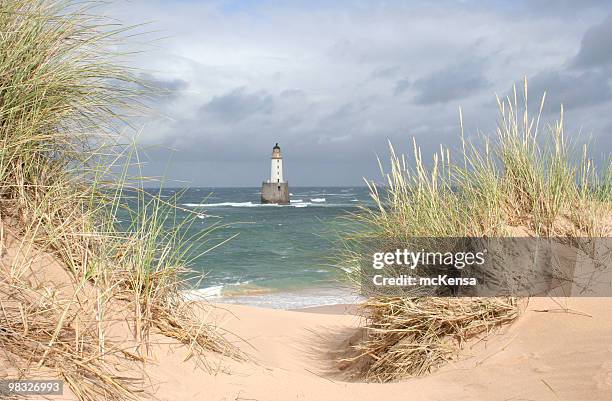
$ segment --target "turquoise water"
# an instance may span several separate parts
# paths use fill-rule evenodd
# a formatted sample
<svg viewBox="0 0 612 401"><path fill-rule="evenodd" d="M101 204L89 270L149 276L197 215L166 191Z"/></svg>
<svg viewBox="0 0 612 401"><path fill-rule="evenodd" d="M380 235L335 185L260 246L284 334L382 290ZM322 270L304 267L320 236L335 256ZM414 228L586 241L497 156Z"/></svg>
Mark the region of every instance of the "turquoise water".
<svg viewBox="0 0 612 401"><path fill-rule="evenodd" d="M260 205L260 188L191 188L185 191L180 200L180 205L188 210L198 213L200 218L189 228L191 234L216 224L221 227L205 237L206 243L199 246L200 250L209 248L235 235L236 237L194 260L191 267L200 274L206 274L196 293L225 302L244 303L269 307L289 308L351 301L354 296L343 279L342 272L333 267L337 249L337 234L347 222L341 217L357 210L358 205L370 204L367 189L363 187L291 187L291 205ZM177 189L166 189L161 194L165 197L173 195Z"/></svg>

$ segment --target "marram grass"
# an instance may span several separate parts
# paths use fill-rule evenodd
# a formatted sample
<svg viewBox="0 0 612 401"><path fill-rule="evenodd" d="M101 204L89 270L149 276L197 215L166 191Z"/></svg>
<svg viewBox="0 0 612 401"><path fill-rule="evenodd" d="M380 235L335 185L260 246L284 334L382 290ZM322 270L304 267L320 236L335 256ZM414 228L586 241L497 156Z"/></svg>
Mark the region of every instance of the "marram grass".
<svg viewBox="0 0 612 401"><path fill-rule="evenodd" d="M143 113L139 99L151 94L136 80L134 72L121 63L125 55L113 49L121 49L129 28L95 15L96 2L14 0L0 2L0 270L0 346L5 350L6 364L22 377L43 368L64 379L78 399L140 399L147 386L146 366L152 336L166 336L188 345L189 355L207 366L206 353L212 351L242 359L244 355L224 340L198 309L198 304L185 302L179 293L190 256L198 252L190 244L199 243L206 231L193 238L183 238L184 228L194 220L176 221L176 200L143 193L144 179L130 178L127 172L141 163L133 149L121 145L124 131L130 129L129 117ZM110 333L118 324L130 337L119 339ZM127 212L129 221L121 227L115 222L120 211ZM36 263L41 254L52 259L48 266ZM127 195L135 198L136 209L126 204Z"/></svg>
<svg viewBox="0 0 612 401"><path fill-rule="evenodd" d="M412 156L398 155L390 144L390 171L384 175L386 181L381 185L367 181L375 207L362 209L348 217L355 227L343 239L342 266L358 286L362 281L359 267L372 263L372 253L405 248L414 237L510 237L521 236L577 238L610 236L612 232L612 159L608 159L606 166L596 166L589 156L588 146L576 149L568 140L564 128L562 107L559 120L542 127L541 116L545 95L541 100L536 117L529 116L527 80L522 95L518 96L516 91L506 99L498 99L500 118L495 135L481 138L481 144L477 145L464 140L462 117L461 122L461 150L457 156L445 147L433 155L431 168L427 166L415 140ZM374 381L386 381L426 374L454 356L466 340L515 319L519 311L516 298L478 298L390 297L383 294L370 298L361 306L366 322L364 339L353 347L341 364L346 368L351 367L361 377Z"/></svg>

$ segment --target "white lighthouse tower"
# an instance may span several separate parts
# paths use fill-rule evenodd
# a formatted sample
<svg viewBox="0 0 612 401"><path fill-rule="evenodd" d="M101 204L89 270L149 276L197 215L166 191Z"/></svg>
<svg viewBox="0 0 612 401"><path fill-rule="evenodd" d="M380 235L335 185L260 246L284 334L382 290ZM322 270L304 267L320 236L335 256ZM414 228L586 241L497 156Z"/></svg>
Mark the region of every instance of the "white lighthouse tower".
<svg viewBox="0 0 612 401"><path fill-rule="evenodd" d="M277 142L273 149L271 160L271 174L269 182L274 183L283 183L282 157L280 149Z"/></svg>
<svg viewBox="0 0 612 401"><path fill-rule="evenodd" d="M289 204L289 194L288 183L283 178L283 167L281 151L277 142L272 151L271 164L271 171L270 178L262 184L261 197L261 202L264 203Z"/></svg>

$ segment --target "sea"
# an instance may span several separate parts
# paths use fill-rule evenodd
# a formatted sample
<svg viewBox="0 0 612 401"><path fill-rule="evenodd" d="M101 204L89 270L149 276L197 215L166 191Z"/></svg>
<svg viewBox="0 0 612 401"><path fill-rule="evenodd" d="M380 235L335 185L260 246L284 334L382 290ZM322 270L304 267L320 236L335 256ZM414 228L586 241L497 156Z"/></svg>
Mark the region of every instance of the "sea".
<svg viewBox="0 0 612 401"><path fill-rule="evenodd" d="M172 197L180 192L178 220L198 216L186 230L185 238L198 237L200 233L207 232L190 251L190 268L192 272L189 279L192 288L184 293L191 298L203 298L219 303L236 303L268 308L293 309L332 304L355 303L360 297L346 278L345 272L337 267L340 247L339 238L351 223L347 216L358 211L360 206L372 207L367 187L290 187L290 205L260 204L260 188L168 188L161 191L162 198Z"/></svg>

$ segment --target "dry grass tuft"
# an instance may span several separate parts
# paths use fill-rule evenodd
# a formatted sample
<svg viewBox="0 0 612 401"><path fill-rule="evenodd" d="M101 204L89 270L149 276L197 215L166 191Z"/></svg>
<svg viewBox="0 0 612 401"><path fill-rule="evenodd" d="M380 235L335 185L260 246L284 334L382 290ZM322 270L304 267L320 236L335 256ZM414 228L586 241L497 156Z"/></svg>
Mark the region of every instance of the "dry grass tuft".
<svg viewBox="0 0 612 401"><path fill-rule="evenodd" d="M100 346L96 324L85 324L82 319L83 309L76 307L70 308L61 301L42 298L37 301L24 297L23 291L12 286L9 293L4 287L0 295L4 300L9 299L11 305L3 305L0 344L5 353L11 356L11 368L19 368L21 378L31 378L42 365L64 381L79 399L86 400L106 399L111 400L136 400L142 391L144 381L140 366L131 361L138 360L137 356L125 358L124 350L115 347L112 342L107 343L105 348ZM80 319L80 326L74 323Z"/></svg>
<svg viewBox="0 0 612 401"><path fill-rule="evenodd" d="M108 399L113 400L138 399L137 394L141 393L144 383L141 365L134 363L143 359L130 351L125 343L117 341L105 341L103 324L111 324L110 319L99 321L98 288L86 280L76 278L51 256L34 250L33 241L18 241L11 232L2 242L6 253L0 260L0 338L5 374L0 374L1 378L25 378L40 377L41 367L50 374L62 379L77 397L84 400ZM129 316L124 303L114 302L110 306L117 311L116 316Z"/></svg>
<svg viewBox="0 0 612 401"><path fill-rule="evenodd" d="M344 364L348 363L360 369L355 373L369 381L391 381L407 377L424 375L446 362L456 357L463 344L478 335L485 335L495 328L512 321L518 317L518 307L516 298L436 298L432 297L414 298L371 298L361 305L366 320L366 338L351 349L352 356L340 360Z"/></svg>

